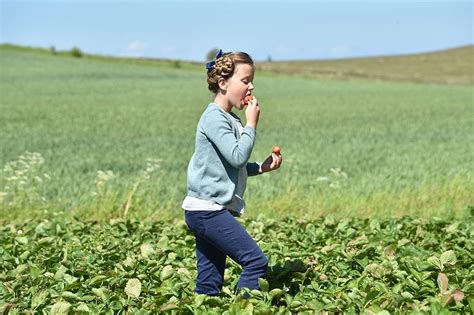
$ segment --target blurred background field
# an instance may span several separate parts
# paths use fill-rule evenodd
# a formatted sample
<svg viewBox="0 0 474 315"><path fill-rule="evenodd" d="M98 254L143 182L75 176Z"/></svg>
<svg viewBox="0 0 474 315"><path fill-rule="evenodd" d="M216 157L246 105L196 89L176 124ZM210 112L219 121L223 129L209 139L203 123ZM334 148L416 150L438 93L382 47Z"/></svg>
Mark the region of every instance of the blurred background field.
<svg viewBox="0 0 474 315"><path fill-rule="evenodd" d="M326 79L358 79L405 82L472 85L474 81L473 73L474 53L474 45L427 53L359 58L328 60L317 60L281 62L263 62L259 64L259 69L279 73L302 75L309 78Z"/></svg>
<svg viewBox="0 0 474 315"><path fill-rule="evenodd" d="M248 216L268 215L274 217L293 215L309 218L329 214L337 216L384 217L411 215L426 217L463 218L473 210L474 177L472 170L474 139L472 56L471 46L458 50L401 59L394 63L365 58L360 60L327 62L330 72L324 65L281 62L259 63L255 81L255 91L262 108L256 143L251 160L262 161L271 151L273 145L281 145L285 163L279 171L249 179L246 195ZM77 59L68 54L3 45L0 49L0 135L0 192L2 221L21 220L37 217L60 216L99 220L128 216L143 219L162 219L182 216L181 203L186 193L186 168L194 148L195 128L200 115L213 96L207 90L202 64L146 59L111 58L85 55ZM429 68L434 71L423 71L424 64L410 61L418 58L433 60ZM348 64L365 66L363 76L353 72ZM397 69L409 68L420 76L407 76Z"/></svg>

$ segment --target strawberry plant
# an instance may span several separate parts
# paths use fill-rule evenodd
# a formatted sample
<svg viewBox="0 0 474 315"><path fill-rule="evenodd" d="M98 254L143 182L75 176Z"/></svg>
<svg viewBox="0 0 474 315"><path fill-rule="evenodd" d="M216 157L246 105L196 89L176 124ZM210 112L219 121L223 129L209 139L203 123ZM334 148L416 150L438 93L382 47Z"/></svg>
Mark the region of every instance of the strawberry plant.
<svg viewBox="0 0 474 315"><path fill-rule="evenodd" d="M259 280L261 291L249 291L249 300L233 293L242 268L228 257L224 288L220 296L212 297L194 294L193 290L196 278L194 238L183 221L162 221L146 223L121 219L103 223L72 221L30 221L16 225L11 224L0 227L0 313L48 312L55 313L151 313L164 312L189 314L196 313L259 313L278 314L302 312L374 312L406 313L447 312L470 313L474 308L473 232L472 221L450 222L437 219L424 220L407 217L386 220L350 219L337 220L329 217L311 220L288 218L283 220L263 219L243 219L242 222L269 258L269 267L266 277Z"/></svg>

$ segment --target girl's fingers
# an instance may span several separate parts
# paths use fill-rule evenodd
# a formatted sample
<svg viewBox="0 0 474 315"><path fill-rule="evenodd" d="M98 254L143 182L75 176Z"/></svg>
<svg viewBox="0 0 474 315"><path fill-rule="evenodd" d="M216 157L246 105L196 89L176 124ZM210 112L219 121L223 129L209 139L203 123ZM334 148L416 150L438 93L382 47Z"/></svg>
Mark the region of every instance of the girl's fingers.
<svg viewBox="0 0 474 315"><path fill-rule="evenodd" d="M278 156L277 158L276 154L272 153L272 160L271 167L272 169L277 165L278 161Z"/></svg>
<svg viewBox="0 0 474 315"><path fill-rule="evenodd" d="M256 99L255 98L249 102L250 105L254 107L259 109L260 108Z"/></svg>
<svg viewBox="0 0 474 315"><path fill-rule="evenodd" d="M270 171L271 170L275 170L279 168L282 162L282 157L283 156L273 153L265 160L264 164L268 165Z"/></svg>
<svg viewBox="0 0 474 315"><path fill-rule="evenodd" d="M282 160L282 156L281 155L277 155L274 153L272 153L272 160L271 167L272 169L276 169L279 168Z"/></svg>
<svg viewBox="0 0 474 315"><path fill-rule="evenodd" d="M278 168L281 164L282 160L282 156L280 155L278 155L277 158L277 166Z"/></svg>

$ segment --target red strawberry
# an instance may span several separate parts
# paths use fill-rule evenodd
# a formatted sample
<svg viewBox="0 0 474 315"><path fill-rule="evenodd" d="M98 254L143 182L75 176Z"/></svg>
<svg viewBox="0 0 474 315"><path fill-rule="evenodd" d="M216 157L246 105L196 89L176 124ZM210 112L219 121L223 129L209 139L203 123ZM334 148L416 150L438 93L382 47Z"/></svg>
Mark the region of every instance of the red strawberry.
<svg viewBox="0 0 474 315"><path fill-rule="evenodd" d="M274 146L273 149L273 153L277 154L275 155L280 155L281 153L281 148L278 146Z"/></svg>
<svg viewBox="0 0 474 315"><path fill-rule="evenodd" d="M252 95L249 95L245 96L242 100L242 104L244 105L248 105L248 102L252 100L253 100L253 96Z"/></svg>

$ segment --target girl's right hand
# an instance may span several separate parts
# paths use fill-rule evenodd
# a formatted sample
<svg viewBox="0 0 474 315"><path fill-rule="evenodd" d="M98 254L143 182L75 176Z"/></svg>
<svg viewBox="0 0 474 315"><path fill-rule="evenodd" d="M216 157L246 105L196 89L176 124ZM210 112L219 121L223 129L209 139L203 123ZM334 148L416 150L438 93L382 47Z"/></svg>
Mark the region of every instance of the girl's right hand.
<svg viewBox="0 0 474 315"><path fill-rule="evenodd" d="M258 101L254 96L253 99L248 102L247 108L245 112L247 123L247 125L251 126L252 128L256 129L258 123L260 111L260 108L258 104Z"/></svg>

